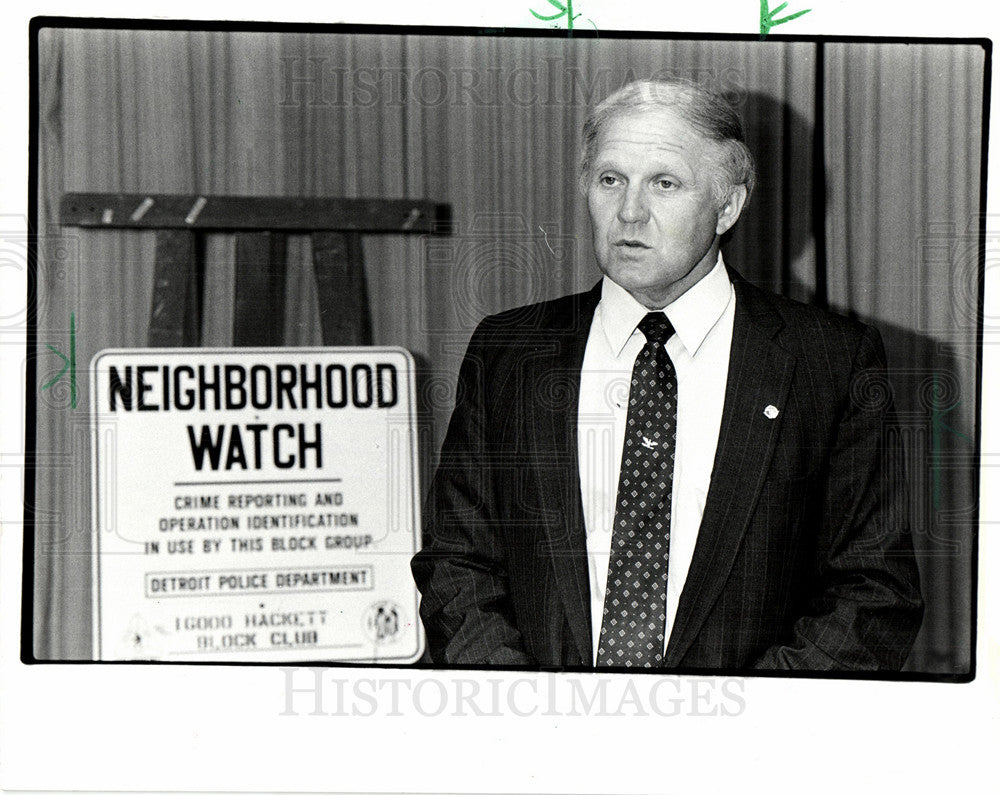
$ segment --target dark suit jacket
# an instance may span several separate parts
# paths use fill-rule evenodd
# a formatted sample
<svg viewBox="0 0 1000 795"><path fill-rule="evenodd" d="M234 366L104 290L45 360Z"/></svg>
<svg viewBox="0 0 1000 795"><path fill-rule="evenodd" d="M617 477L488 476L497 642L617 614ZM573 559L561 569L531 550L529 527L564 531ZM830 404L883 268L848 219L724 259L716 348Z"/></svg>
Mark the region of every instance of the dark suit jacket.
<svg viewBox="0 0 1000 795"><path fill-rule="evenodd" d="M905 491L880 338L874 328L761 291L731 273L736 289L735 322L721 429L702 523L663 664L672 669L790 668L816 670L898 669L903 664L921 622L922 604L905 511ZM435 663L472 666L591 666L593 660L586 545L577 456L577 403L584 350L601 285L589 292L489 316L475 331L459 375L456 405L424 512L425 547L412 561L431 656ZM776 418L764 416L768 404L780 409Z"/></svg>

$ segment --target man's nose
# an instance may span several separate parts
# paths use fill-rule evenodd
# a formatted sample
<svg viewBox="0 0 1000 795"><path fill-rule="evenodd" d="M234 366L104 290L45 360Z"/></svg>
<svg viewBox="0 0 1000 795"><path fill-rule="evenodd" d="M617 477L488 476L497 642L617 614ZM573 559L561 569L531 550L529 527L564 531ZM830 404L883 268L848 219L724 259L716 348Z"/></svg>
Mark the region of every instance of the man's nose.
<svg viewBox="0 0 1000 795"><path fill-rule="evenodd" d="M620 222L625 224L646 222L649 216L646 198L640 186L629 185L623 195L617 215Z"/></svg>

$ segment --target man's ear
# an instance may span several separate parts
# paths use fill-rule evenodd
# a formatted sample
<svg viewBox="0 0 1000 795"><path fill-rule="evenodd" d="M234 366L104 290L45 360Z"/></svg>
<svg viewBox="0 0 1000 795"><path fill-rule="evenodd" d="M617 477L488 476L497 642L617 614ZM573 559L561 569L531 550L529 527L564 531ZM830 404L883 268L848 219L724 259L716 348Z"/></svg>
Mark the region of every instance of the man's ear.
<svg viewBox="0 0 1000 795"><path fill-rule="evenodd" d="M716 233L720 236L733 227L740 216L747 198L747 189L744 184L733 187L728 198L719 211Z"/></svg>

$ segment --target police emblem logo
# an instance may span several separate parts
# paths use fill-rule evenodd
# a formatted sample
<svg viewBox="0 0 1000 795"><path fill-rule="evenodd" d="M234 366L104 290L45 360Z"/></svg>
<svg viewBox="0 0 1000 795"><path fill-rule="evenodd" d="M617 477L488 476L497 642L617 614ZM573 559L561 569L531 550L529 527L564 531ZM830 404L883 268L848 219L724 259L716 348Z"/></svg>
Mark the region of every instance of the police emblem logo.
<svg viewBox="0 0 1000 795"><path fill-rule="evenodd" d="M368 610L365 616L365 627L371 639L377 642L392 642L400 631L400 608L392 601L380 601L373 604Z"/></svg>

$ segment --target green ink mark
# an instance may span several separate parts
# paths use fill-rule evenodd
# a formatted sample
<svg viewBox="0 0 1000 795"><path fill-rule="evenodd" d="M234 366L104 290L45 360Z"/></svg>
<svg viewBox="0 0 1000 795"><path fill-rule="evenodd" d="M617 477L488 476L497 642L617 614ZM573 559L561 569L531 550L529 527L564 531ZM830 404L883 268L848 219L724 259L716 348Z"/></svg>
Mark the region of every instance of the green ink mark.
<svg viewBox="0 0 1000 795"><path fill-rule="evenodd" d="M547 0L551 6L558 9L557 13L550 16L544 16L529 8L530 13L538 19L544 21L552 21L558 19L563 16L567 16L567 29L572 30L574 19L580 16L580 14L574 15L572 9L572 0L567 0L565 7L557 0Z"/></svg>
<svg viewBox="0 0 1000 795"><path fill-rule="evenodd" d="M60 351L51 345L46 346L63 360L64 366L54 378L42 386L42 390L48 389L56 383L69 371L70 375L70 384L71 406L74 410L77 406L77 388L75 366L76 366L75 345L75 313L71 313L70 326L70 354L68 358Z"/></svg>
<svg viewBox="0 0 1000 795"><path fill-rule="evenodd" d="M942 430L947 431L969 442L974 443L970 437L943 422L942 418L960 405L961 401L957 400L954 404L944 409L939 408L938 397L941 393L938 388L938 376L936 372L933 377L931 421L932 472L933 482L933 505L936 510L940 507L941 487L941 474L940 470L941 458L941 444Z"/></svg>
<svg viewBox="0 0 1000 795"><path fill-rule="evenodd" d="M772 27L791 21L811 11L811 8L796 12L780 19L775 19L775 16L787 6L787 2L783 2L772 10L769 7L769 0L760 0L760 34L761 38L766 37Z"/></svg>
<svg viewBox="0 0 1000 795"><path fill-rule="evenodd" d="M574 27L574 20L582 15L578 13L574 15L573 10L572 0L566 0L565 6L557 0L546 0L550 5L558 11L554 14L549 16L542 15L529 7L530 13L536 18L542 21L549 22L560 19L565 16L567 21L567 30L572 31ZM597 28L593 21L588 19L596 30Z"/></svg>

